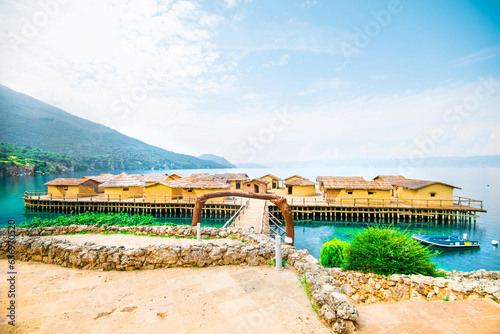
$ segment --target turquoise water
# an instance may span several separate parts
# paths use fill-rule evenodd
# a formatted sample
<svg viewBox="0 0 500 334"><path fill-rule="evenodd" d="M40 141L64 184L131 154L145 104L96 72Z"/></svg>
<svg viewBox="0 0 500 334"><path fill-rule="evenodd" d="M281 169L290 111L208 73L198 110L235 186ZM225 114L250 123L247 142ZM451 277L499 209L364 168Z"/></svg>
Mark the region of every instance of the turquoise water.
<svg viewBox="0 0 500 334"><path fill-rule="evenodd" d="M441 254L435 260L439 267L450 270L454 269L467 271L481 269L500 270L500 248L491 246L491 240L500 240L500 168L415 168L405 175L406 177L439 181L463 188L455 190L455 195L483 200L487 213L481 213L476 223L469 226L461 226L425 224L413 225L400 225L413 233L442 234L459 234L468 233L470 238L481 241L481 249L473 251L449 251ZM0 179L0 226L5 226L10 218L19 223L33 217L50 218L58 214L35 213L25 211L22 196L26 190L45 189L44 183L59 177L80 177L86 175L97 175L105 171L97 172L79 172L56 175L5 177ZM295 236L295 246L300 249L307 249L318 258L323 243L335 237L347 241L365 226L361 223L330 222L320 221L296 221ZM270 173L283 178L298 174L313 180L319 175L362 176L369 180L380 174L402 174L398 169L382 168L261 168L255 169L207 170L170 170L166 173L179 172L185 174L204 172L214 173L233 172L245 172L252 178ZM162 217L158 220L180 224L190 224L190 218L168 218ZM222 226L226 220L204 219L201 225ZM154 171L125 171L129 173L145 173ZM117 174L123 171L109 171Z"/></svg>

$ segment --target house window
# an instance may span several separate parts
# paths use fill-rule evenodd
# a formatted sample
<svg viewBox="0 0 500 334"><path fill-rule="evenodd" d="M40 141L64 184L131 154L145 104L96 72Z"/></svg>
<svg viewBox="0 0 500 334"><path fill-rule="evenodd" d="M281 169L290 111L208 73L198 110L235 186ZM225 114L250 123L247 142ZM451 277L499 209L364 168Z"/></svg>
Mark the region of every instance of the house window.
<svg viewBox="0 0 500 334"><path fill-rule="evenodd" d="M193 189L188 189L187 191L188 193L192 193L193 191Z"/></svg>
<svg viewBox="0 0 500 334"><path fill-rule="evenodd" d="M354 193L351 191L347 191L347 194L352 195Z"/></svg>
<svg viewBox="0 0 500 334"><path fill-rule="evenodd" d="M241 186L240 182L236 182L236 189L240 189L241 187Z"/></svg>
<svg viewBox="0 0 500 334"><path fill-rule="evenodd" d="M247 183L247 187L250 187L252 185L248 184Z"/></svg>
<svg viewBox="0 0 500 334"><path fill-rule="evenodd" d="M375 192L369 191L368 190L368 195L373 195L374 193Z"/></svg>
<svg viewBox="0 0 500 334"><path fill-rule="evenodd" d="M129 188L123 188L123 191L129 191Z"/></svg>
<svg viewBox="0 0 500 334"><path fill-rule="evenodd" d="M430 197L435 197L436 195L436 193L430 193Z"/></svg>
<svg viewBox="0 0 500 334"><path fill-rule="evenodd" d="M68 187L63 188L64 191L67 191L68 189Z"/></svg>

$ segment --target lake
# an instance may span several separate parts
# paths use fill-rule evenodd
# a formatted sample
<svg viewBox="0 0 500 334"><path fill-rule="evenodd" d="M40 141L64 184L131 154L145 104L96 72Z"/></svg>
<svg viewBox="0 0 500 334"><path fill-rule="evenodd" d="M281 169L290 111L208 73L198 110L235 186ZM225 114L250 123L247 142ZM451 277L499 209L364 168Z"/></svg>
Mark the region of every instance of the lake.
<svg viewBox="0 0 500 334"><path fill-rule="evenodd" d="M406 177L444 182L462 188L455 190L455 195L483 200L487 213L481 213L475 224L464 226L424 224L398 224L412 233L441 234L459 234L468 233L470 239L479 240L482 247L478 250L443 252L434 260L440 268L449 270L453 269L467 271L480 269L493 270L500 270L500 248L491 246L491 240L500 240L500 168L414 168ZM87 175L95 175L105 172L116 174L124 171L98 171L94 172L75 172L58 175L20 176L0 178L0 226L6 226L9 219L14 219L17 224L35 216L46 218L57 216L53 214L25 212L23 199L24 191L46 189L42 184L59 177L79 177ZM282 178L297 174L313 180L319 175L364 176L368 181L379 175L400 174L397 168L253 168L249 169L189 170L169 170L164 172L171 174L177 171L184 174L203 173L245 172L252 178L270 173ZM300 249L308 249L312 255L319 258L321 247L325 242L335 238L348 241L352 235L363 229L364 223L329 222L321 221L298 221L295 228L295 246ZM181 224L189 224L190 218L160 218L161 220ZM224 221L204 220L202 225L221 226ZM127 173L148 173L160 171L127 171Z"/></svg>

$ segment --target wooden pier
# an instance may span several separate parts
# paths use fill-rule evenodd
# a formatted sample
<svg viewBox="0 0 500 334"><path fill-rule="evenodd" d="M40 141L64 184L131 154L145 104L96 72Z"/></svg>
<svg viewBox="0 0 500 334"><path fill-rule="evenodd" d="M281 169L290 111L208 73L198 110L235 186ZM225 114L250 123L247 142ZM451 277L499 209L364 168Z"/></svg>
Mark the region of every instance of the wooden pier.
<svg viewBox="0 0 500 334"><path fill-rule="evenodd" d="M156 216L181 217L191 217L195 204L196 198L189 197L172 199L160 198L151 200L144 197L136 197L109 199L105 195L73 198L63 197L57 197L50 196L45 193L36 191L37 193L32 192L26 193L24 198L25 204L25 208L39 212L47 212L77 214L87 212L93 212L112 213L123 212L131 214L150 214ZM218 200L210 201L205 204L202 213L203 216L209 218L226 218L230 217L241 207L242 203L241 199L235 198L226 198Z"/></svg>
<svg viewBox="0 0 500 334"><path fill-rule="evenodd" d="M475 222L479 212L486 212L481 201L460 197L456 197L453 202L447 201L405 201L397 199L384 200L376 199L361 199L337 201L327 200L320 197L293 197L285 196L292 209L294 219L299 220L367 222L413 222L454 223ZM117 196L112 198L108 195L101 195L81 197L77 196L72 197L64 196L55 197L44 191L26 191L24 198L26 208L40 212L52 212L77 214L89 211L106 213L123 212L134 214L151 214L157 216L184 217L191 217L196 201L196 196L171 198L163 196L154 197L136 196L125 197ZM228 218L234 215L244 204L242 198L230 197L210 199L204 206L202 213L204 217L215 218ZM240 224L252 226L258 231L261 220L262 213L266 207L271 214L279 219L283 218L279 209L271 203L262 204L260 200L250 201L245 218L241 220ZM255 210L255 215L248 215Z"/></svg>

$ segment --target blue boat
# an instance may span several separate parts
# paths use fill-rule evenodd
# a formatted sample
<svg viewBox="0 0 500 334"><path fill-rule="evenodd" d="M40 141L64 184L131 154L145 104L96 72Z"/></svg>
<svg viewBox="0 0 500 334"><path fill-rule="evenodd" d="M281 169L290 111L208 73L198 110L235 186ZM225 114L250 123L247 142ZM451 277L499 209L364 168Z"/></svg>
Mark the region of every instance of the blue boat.
<svg viewBox="0 0 500 334"><path fill-rule="evenodd" d="M469 240L467 234L464 234L462 238L456 235L426 235L416 234L411 237L417 241L424 245L428 245L433 246L447 248L469 248L480 247L479 242L474 240Z"/></svg>

